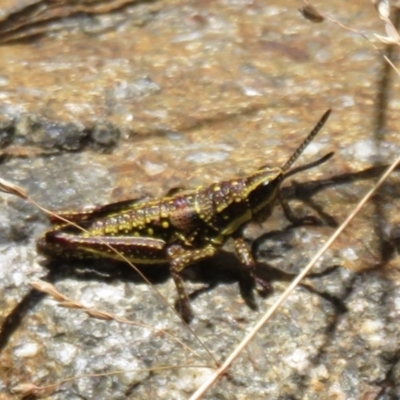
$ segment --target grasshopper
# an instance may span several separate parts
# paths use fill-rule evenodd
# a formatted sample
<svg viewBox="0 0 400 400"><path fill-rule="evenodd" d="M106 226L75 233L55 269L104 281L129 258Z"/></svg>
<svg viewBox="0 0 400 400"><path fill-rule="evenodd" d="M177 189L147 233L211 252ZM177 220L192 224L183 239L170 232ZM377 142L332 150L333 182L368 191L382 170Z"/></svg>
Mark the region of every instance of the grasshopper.
<svg viewBox="0 0 400 400"><path fill-rule="evenodd" d="M164 198L147 200L130 200L113 203L82 212L63 212L57 214L76 223L87 231L87 233L67 223L53 220L54 227L43 234L37 244L39 251L51 257L64 258L103 258L120 259L119 255L111 251L107 244L114 248L131 262L138 265L148 265L169 264L170 271L178 292L177 308L185 322L189 322L193 316L187 295L184 288L181 273L188 265L215 255L217 251L229 238L233 239L236 252L241 263L248 272L252 281L265 291L269 291L269 283L255 275L255 261L243 238L243 230L246 224L251 221L263 222L270 215L277 200L281 203L286 216L292 223L305 222L308 218L296 218L281 194L280 187L283 180L299 172L319 165L327 161L334 153L329 153L316 161L291 169L290 168L324 125L330 114L329 109L322 117L291 157L281 168L264 166L250 176L215 183L207 187L201 187L191 190L172 190Z"/></svg>

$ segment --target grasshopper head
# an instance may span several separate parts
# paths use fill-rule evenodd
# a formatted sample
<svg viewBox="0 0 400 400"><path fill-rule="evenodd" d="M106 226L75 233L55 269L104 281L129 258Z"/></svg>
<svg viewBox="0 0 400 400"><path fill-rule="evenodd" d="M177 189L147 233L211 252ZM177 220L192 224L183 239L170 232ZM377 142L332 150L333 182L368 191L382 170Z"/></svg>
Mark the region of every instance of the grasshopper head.
<svg viewBox="0 0 400 400"><path fill-rule="evenodd" d="M331 152L317 160L286 171L280 168L271 168L265 167L261 169L255 174L248 178L247 184L249 189L247 198L249 202L251 211L254 219L261 222L268 218L272 211L275 202L275 198L279 196L280 185L284 179L300 172L317 166L325 162L331 158L335 153Z"/></svg>
<svg viewBox="0 0 400 400"><path fill-rule="evenodd" d="M248 199L253 218L259 221L263 221L271 214L275 199L277 196L280 184L284 176L282 169L276 167L274 168L264 167L247 179L248 194Z"/></svg>

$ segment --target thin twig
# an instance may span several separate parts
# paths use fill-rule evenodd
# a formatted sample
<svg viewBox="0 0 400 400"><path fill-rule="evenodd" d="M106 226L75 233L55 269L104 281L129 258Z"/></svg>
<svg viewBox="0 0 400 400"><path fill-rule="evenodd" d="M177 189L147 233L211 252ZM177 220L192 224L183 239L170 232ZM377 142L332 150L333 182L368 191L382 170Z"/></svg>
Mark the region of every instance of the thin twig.
<svg viewBox="0 0 400 400"><path fill-rule="evenodd" d="M232 363L263 326L271 317L301 281L309 272L318 260L328 249L337 238L348 225L361 209L398 165L400 162L400 155L384 173L374 186L357 205L346 219L338 228L327 241L324 246L320 249L309 263L295 279L278 299L270 308L249 333L240 343L220 367L213 373L211 377L204 382L190 398L190 400L197 400L222 376Z"/></svg>

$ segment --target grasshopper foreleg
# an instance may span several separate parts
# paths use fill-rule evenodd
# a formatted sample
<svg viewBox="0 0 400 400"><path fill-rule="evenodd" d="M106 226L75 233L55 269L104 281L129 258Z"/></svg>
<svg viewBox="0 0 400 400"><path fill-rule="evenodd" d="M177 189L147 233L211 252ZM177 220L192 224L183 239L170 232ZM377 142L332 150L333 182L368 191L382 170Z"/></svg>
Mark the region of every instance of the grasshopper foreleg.
<svg viewBox="0 0 400 400"><path fill-rule="evenodd" d="M205 247L200 249L186 249L179 245L173 245L168 248L167 253L169 257L170 269L171 274L176 286L178 294L177 309L180 314L186 323L188 323L192 320L193 316L188 296L184 288L183 281L180 273L189 265L195 262L215 255L217 251L217 248L211 245Z"/></svg>
<svg viewBox="0 0 400 400"><path fill-rule="evenodd" d="M271 291L271 287L269 283L263 279L256 276L254 272L256 264L250 250L244 240L241 234L237 234L233 237L236 252L241 263L243 265L250 276L254 281L257 284L261 287L261 293L267 293Z"/></svg>

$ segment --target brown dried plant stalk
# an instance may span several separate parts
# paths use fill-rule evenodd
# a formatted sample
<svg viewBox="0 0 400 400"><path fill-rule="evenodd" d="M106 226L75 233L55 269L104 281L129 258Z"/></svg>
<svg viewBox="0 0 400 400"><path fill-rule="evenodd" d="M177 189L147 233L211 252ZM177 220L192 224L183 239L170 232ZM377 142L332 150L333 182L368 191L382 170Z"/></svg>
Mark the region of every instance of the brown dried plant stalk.
<svg viewBox="0 0 400 400"><path fill-rule="evenodd" d="M190 398L190 400L196 400L201 398L207 391L212 386L224 375L230 366L246 347L264 325L272 318L279 308L293 291L311 270L312 268L360 211L362 207L366 204L400 163L400 155L387 169L376 183L365 196L364 196L345 220L336 230L321 248L271 307L266 312L258 322L237 346L221 365L196 391ZM358 30L345 25L331 17L320 12L306 0L303 2L307 5L299 10L305 18L315 23L320 23L326 20L339 26L344 29L358 34L368 41L368 42L385 60L400 77L400 72L388 57L380 51L368 37ZM375 34L375 37L383 43L400 45L400 37L389 18L389 12L390 6L388 0L373 0L373 3L378 12L380 17L385 23L386 32L388 36L385 37Z"/></svg>
<svg viewBox="0 0 400 400"><path fill-rule="evenodd" d="M263 326L271 319L278 309L292 292L310 271L316 263L328 249L359 212L362 208L376 192L388 177L400 163L400 155L384 173L378 181L360 201L346 219L336 230L332 235L316 254L310 262L292 282L289 286L272 306L267 311L258 322L220 366L207 381L205 381L191 397L190 400L195 400L200 399L203 394L223 375L232 363L240 354Z"/></svg>
<svg viewBox="0 0 400 400"><path fill-rule="evenodd" d="M52 297L55 301L59 303L59 306L69 308L81 309L91 317L106 320L114 320L120 323L138 326L145 328L158 333L164 334L198 357L201 358L199 354L173 335L162 329L155 328L150 325L141 323L116 316L116 315L108 312L88 307L66 296L58 291L51 283L40 280L29 283L33 288Z"/></svg>

